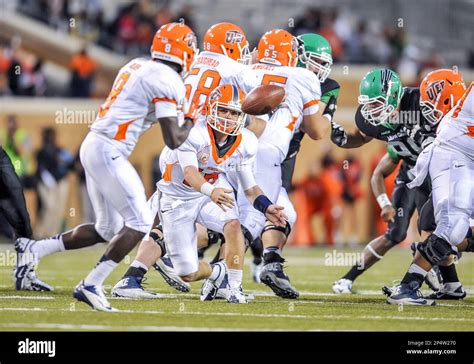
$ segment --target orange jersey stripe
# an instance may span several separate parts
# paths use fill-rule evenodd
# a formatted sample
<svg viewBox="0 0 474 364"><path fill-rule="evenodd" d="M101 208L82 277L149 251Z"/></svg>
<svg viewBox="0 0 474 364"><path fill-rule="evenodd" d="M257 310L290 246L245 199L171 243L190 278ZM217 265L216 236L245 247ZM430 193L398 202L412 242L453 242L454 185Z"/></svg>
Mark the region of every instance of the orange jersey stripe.
<svg viewBox="0 0 474 364"><path fill-rule="evenodd" d="M165 170L162 177L164 181L169 182L171 181L171 176L172 172L173 164L168 164L167 162L165 169Z"/></svg>
<svg viewBox="0 0 474 364"><path fill-rule="evenodd" d="M177 104L177 101L173 99L167 98L162 98L156 97L152 99L153 104L154 103L159 102L168 102L172 103Z"/></svg>
<svg viewBox="0 0 474 364"><path fill-rule="evenodd" d="M216 143L214 138L214 134L211 127L207 124L208 131L210 136L212 153L214 159L217 164L221 163L230 157L236 149L237 149L241 142L242 136L241 134L238 135L232 146L223 157L219 157L217 150Z"/></svg>
<svg viewBox="0 0 474 364"><path fill-rule="evenodd" d="M306 103L303 105L303 109L305 109L311 106L315 105L319 103L319 100L314 100L310 101Z"/></svg>
<svg viewBox="0 0 474 364"><path fill-rule="evenodd" d="M114 137L114 139L119 141L121 140L125 140L126 138L126 133L130 124L131 124L138 119L134 119L134 120L129 121L119 125L118 128L117 132Z"/></svg>
<svg viewBox="0 0 474 364"><path fill-rule="evenodd" d="M298 117L293 117L292 121L285 127L287 128L291 131L293 131L296 123L298 119Z"/></svg>

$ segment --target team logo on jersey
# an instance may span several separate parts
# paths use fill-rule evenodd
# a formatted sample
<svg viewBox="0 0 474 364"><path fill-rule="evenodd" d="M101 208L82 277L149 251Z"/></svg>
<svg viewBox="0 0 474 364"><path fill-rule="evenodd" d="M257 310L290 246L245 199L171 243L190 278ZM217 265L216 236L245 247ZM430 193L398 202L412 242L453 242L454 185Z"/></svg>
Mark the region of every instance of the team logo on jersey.
<svg viewBox="0 0 474 364"><path fill-rule="evenodd" d="M390 82L392 78L393 73L389 70L388 69L383 69L381 72L382 93L387 93L389 89L390 85Z"/></svg>
<svg viewBox="0 0 474 364"><path fill-rule="evenodd" d="M208 162L210 154L208 150L207 151L206 149L202 151L197 155L199 163L203 165L204 165Z"/></svg>
<svg viewBox="0 0 474 364"><path fill-rule="evenodd" d="M244 40L244 36L241 32L234 30L229 30L231 31L227 31L226 34L225 42L231 44L239 43L243 41Z"/></svg>
<svg viewBox="0 0 474 364"><path fill-rule="evenodd" d="M427 88L426 93L430 101L435 101L439 93L440 94L441 93L445 86L445 80L439 80L433 83Z"/></svg>

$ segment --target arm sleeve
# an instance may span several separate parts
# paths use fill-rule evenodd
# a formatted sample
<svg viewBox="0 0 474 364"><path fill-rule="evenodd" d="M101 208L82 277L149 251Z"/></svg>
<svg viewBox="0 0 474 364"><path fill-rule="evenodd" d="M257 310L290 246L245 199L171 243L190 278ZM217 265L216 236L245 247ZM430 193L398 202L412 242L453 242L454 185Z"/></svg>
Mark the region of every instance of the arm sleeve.
<svg viewBox="0 0 474 364"><path fill-rule="evenodd" d="M303 104L303 116L315 114L319 109L319 102L321 98L321 88L319 80L315 74L305 69L298 76L299 84L297 87L300 91L302 96Z"/></svg>
<svg viewBox="0 0 474 364"><path fill-rule="evenodd" d="M242 187L244 191L258 184L255 182L254 172L256 160L256 156L258 147L258 140L253 133L249 132L246 136L246 148L245 152L244 157L237 171L237 176Z"/></svg>
<svg viewBox="0 0 474 364"><path fill-rule="evenodd" d="M158 77L149 76L142 79L144 90L151 101L154 105L155 113L157 119L167 117L177 117L183 110L185 99L185 87L180 77L176 74L171 73Z"/></svg>
<svg viewBox="0 0 474 364"><path fill-rule="evenodd" d="M177 157L180 165L183 170L187 166L191 165L192 166L198 167L197 153L199 148L198 143L196 143L197 136L196 134L196 130L193 128L187 138L177 149Z"/></svg>

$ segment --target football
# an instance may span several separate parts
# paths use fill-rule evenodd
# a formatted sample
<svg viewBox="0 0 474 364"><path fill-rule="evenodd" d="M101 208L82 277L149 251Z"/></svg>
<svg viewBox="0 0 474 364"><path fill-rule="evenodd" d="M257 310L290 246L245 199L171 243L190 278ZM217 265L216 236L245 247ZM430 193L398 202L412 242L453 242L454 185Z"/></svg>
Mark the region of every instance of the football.
<svg viewBox="0 0 474 364"><path fill-rule="evenodd" d="M272 111L281 104L285 96L284 88L276 85L262 85L255 88L248 93L244 100L242 104L242 111L248 114L253 115L261 115L266 114Z"/></svg>

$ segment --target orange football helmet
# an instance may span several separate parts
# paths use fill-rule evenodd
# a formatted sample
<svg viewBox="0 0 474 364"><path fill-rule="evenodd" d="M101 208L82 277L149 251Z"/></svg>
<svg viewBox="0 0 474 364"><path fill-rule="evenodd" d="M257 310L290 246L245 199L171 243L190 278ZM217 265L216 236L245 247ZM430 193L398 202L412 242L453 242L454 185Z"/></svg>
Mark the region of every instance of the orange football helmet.
<svg viewBox="0 0 474 364"><path fill-rule="evenodd" d="M172 62L178 64L182 67L183 73L187 73L195 57L199 51L197 47L197 40L195 35L191 28L182 23L169 23L162 26L156 33L150 50L152 58Z"/></svg>
<svg viewBox="0 0 474 364"><path fill-rule="evenodd" d="M295 67L298 59L298 42L296 38L287 31L282 29L277 29L266 32L261 38L257 48L258 52L257 61L262 63L266 63L275 65Z"/></svg>
<svg viewBox="0 0 474 364"><path fill-rule="evenodd" d="M249 48L249 44L243 31L240 27L234 24L225 22L214 25L208 29L204 36L203 47L205 51L208 51L222 54L244 64L249 64L251 59Z"/></svg>
<svg viewBox="0 0 474 364"><path fill-rule="evenodd" d="M219 132L229 135L239 135L245 123L246 114L242 112L241 106L246 94L235 85L228 84L224 84L217 87L209 94L204 107L204 112L206 116L207 123L214 129Z"/></svg>
<svg viewBox="0 0 474 364"><path fill-rule="evenodd" d="M449 69L441 69L430 72L423 80L420 85L420 106L422 114L431 125L437 125L441 120L457 103L464 93L466 89L463 79L459 72Z"/></svg>

